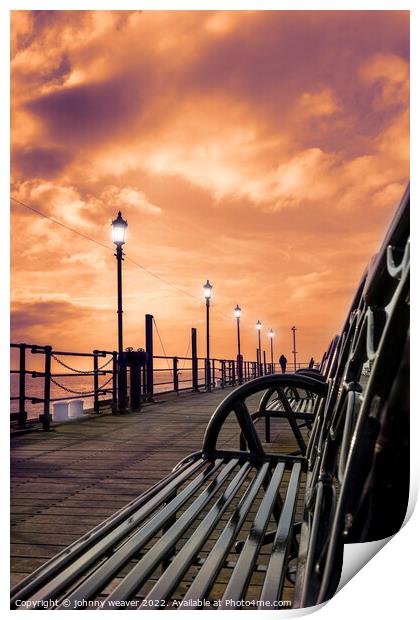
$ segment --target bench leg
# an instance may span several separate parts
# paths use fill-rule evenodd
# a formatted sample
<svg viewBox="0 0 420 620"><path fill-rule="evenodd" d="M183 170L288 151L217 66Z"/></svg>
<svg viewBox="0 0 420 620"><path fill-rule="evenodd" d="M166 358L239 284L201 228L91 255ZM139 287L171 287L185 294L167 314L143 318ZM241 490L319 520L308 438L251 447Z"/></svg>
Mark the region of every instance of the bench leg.
<svg viewBox="0 0 420 620"><path fill-rule="evenodd" d="M301 432L295 418L294 413L284 392L280 387L277 391L279 398L283 406L286 415L293 433L294 433L297 442L301 453L304 455L306 452L306 444L304 440Z"/></svg>
<svg viewBox="0 0 420 620"><path fill-rule="evenodd" d="M266 443L270 443L271 441L271 436L270 429L271 431L270 424L270 415L268 410L266 408L265 417L265 441Z"/></svg>

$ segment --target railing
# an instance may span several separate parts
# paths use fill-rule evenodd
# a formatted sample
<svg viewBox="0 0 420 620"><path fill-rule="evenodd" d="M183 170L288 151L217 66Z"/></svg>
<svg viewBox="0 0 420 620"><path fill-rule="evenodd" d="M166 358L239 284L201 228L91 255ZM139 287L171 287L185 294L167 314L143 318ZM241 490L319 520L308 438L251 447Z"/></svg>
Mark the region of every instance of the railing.
<svg viewBox="0 0 420 620"><path fill-rule="evenodd" d="M197 391L210 387L211 389L232 386L259 376L257 361L242 361L241 368L236 360L210 358L210 380L207 380L206 366L207 359L203 357L197 357L159 356L153 356L154 364L154 373L168 373L171 377L165 381L158 381L153 383L153 392L163 394L186 391ZM167 367L156 367L155 361L166 361ZM189 372L191 377L185 378L181 376ZM268 365L264 372L269 372ZM156 392L157 387L161 388Z"/></svg>
<svg viewBox="0 0 420 620"><path fill-rule="evenodd" d="M18 401L18 410L11 414L11 422L17 422L18 427L24 429L29 423L41 422L44 430L49 430L51 425L51 403L86 398L92 399L91 411L95 414L99 414L103 406L110 406L113 412L118 411L118 356L116 351L94 350L90 353L83 352L55 351L50 345L35 345L23 343L12 343L10 348L18 350L18 368L10 371L12 375L18 375L18 384L15 388L17 394L11 395L11 401ZM176 394L188 391L195 392L232 386L251 380L261 375L282 372L278 363L259 363L255 361L211 358L208 365L206 358L196 356L188 357L153 355L149 364L140 369L139 386L142 401L152 400L155 395ZM42 414L28 421L27 403L42 405ZM37 387L34 394L34 385L28 386L27 377L42 380L42 385ZM81 365L80 358L86 362L86 358L91 360L91 369L85 370L75 367ZM90 384L87 389L80 389L80 380L77 385L70 383L73 378L84 379L83 385ZM43 370L28 369L28 352L32 356L30 361ZM292 371L295 369L290 364L286 370ZM70 359L77 358L77 362L70 363ZM308 365L299 363L298 368ZM206 370L210 368L210 377ZM52 390L58 394L52 394Z"/></svg>
<svg viewBox="0 0 420 620"><path fill-rule="evenodd" d="M165 381L158 381L153 383L153 390L156 394L155 388L159 387L158 393L162 394L203 389L207 388L206 373L206 358L197 357L197 373L194 377L194 357L162 356L153 356L153 360L166 361L167 367L157 367L154 362L154 373L168 373L171 377ZM279 363L265 363L259 364L255 361L242 360L242 368L240 368L237 360L233 360L217 358L210 358L210 372L211 376L210 385L212 389L235 385L255 378L262 375L277 373L282 371ZM309 363L297 363L296 369L306 368ZM294 372L294 364L287 364L287 372ZM185 379L179 376L183 374L190 371L192 377ZM185 366L185 363L191 363L191 366ZM147 396L146 384L144 382L146 392Z"/></svg>
<svg viewBox="0 0 420 620"><path fill-rule="evenodd" d="M42 423L44 430L49 430L51 422L50 406L52 402L62 401L69 401L86 397L93 397L93 411L98 414L102 406L116 403L117 392L117 353L113 351L103 351L95 350L91 353L80 352L54 351L50 345L34 345L23 343L18 344L12 343L10 348L19 350L19 368L10 370L11 375L17 374L19 378L18 395L11 395L10 401L18 401L18 412L11 412L11 422L18 421L18 428L25 428L28 420L26 404L43 404L43 411L38 420ZM80 377L92 379L92 390L79 390L62 384L61 379ZM63 361L62 358L90 358L94 361L92 370L80 370ZM27 387L27 376L43 379L42 394L28 394ZM27 369L27 351L35 356L43 355L43 370ZM51 389L52 384L66 392L66 396L51 397ZM52 364L55 362L69 372L52 372ZM110 375L103 384L99 385L99 377L105 377ZM104 399L99 397L110 394L112 398ZM109 357L104 363L99 364L99 360ZM108 368L112 362L112 368Z"/></svg>

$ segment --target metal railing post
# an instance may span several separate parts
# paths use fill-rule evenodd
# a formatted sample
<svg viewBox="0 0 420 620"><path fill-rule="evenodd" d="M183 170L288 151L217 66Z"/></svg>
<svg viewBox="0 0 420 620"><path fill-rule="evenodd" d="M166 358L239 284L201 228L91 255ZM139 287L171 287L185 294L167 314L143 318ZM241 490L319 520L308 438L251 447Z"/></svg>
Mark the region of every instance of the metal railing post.
<svg viewBox="0 0 420 620"><path fill-rule="evenodd" d="M175 392L178 393L179 388L178 369L178 359L177 357L173 357L173 387Z"/></svg>
<svg viewBox="0 0 420 620"><path fill-rule="evenodd" d="M44 408L42 418L43 430L46 431L50 430L51 419L50 410L51 386L51 365L52 347L48 345L44 347L45 355L44 382Z"/></svg>
<svg viewBox="0 0 420 620"><path fill-rule="evenodd" d="M25 409L26 397L25 389L26 387L26 344L20 344L19 347L19 401L18 422L18 426L20 429L25 428L26 424L27 417L27 413Z"/></svg>
<svg viewBox="0 0 420 620"><path fill-rule="evenodd" d="M226 384L226 364L225 360L221 360L221 372L222 376L221 381L221 387L224 388Z"/></svg>
<svg viewBox="0 0 420 620"><path fill-rule="evenodd" d="M236 385L236 367L235 362L236 361L232 360L232 384L233 386Z"/></svg>
<svg viewBox="0 0 420 620"><path fill-rule="evenodd" d="M146 391L146 375L147 369L146 371L147 362L140 370L140 374L141 388L140 386L141 399L143 400L144 395Z"/></svg>
<svg viewBox="0 0 420 620"><path fill-rule="evenodd" d="M96 349L92 351L94 356L93 358L94 374L93 381L94 379L94 413L97 414L99 413L99 388L98 365L98 352Z"/></svg>
<svg viewBox="0 0 420 620"><path fill-rule="evenodd" d="M147 357L147 370L146 374L147 382L147 391L148 399L152 400L154 393L154 384L153 361L153 315L147 314L145 316L145 337Z"/></svg>
<svg viewBox="0 0 420 620"><path fill-rule="evenodd" d="M210 387L215 387L215 360L216 359L212 358L211 365L211 380Z"/></svg>
<svg viewBox="0 0 420 620"><path fill-rule="evenodd" d="M125 358L118 355L118 412L122 413L126 412L127 402L127 367L125 363Z"/></svg>
<svg viewBox="0 0 420 620"><path fill-rule="evenodd" d="M194 392L199 392L198 385L198 370L197 347L197 335L196 328L191 328L191 348L192 354L191 352L192 358L192 388Z"/></svg>
<svg viewBox="0 0 420 620"><path fill-rule="evenodd" d="M266 353L266 352L264 349L263 354L263 374L266 375L267 373Z"/></svg>
<svg viewBox="0 0 420 620"><path fill-rule="evenodd" d="M112 351L112 377L113 375L112 382L112 412L115 413L118 407L117 395L118 375L118 355L117 351Z"/></svg>

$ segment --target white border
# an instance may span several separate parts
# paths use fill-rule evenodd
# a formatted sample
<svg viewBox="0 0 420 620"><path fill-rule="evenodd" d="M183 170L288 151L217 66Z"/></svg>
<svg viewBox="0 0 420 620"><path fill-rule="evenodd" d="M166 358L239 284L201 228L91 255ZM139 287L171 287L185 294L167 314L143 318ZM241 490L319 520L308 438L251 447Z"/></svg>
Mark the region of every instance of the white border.
<svg viewBox="0 0 420 620"><path fill-rule="evenodd" d="M7 369L9 364L9 219L8 199L9 193L9 144L10 140L9 87L9 10L38 9L67 9L78 10L97 9L214 10L218 9L243 10L249 9L272 10L411 10L411 76L419 75L419 28L418 11L413 1L397 2L371 1L346 2L335 0L316 2L304 2L297 0L293 2L244 1L240 2L174 2L144 1L139 3L122 0L118 2L78 0L70 2L17 0L12 3L2 4L0 11L1 18L0 35L3 48L0 58L3 80L2 88L1 167L2 224L1 229L0 257L2 290L0 309L0 338L2 369L0 376L3 422L2 440L5 444L2 454L1 480L3 487L3 504L1 513L3 541L9 529L9 511L4 498L8 498L9 477L8 438L9 382ZM419 390L415 380L420 366L416 358L420 354L416 353L412 356L412 404L411 455L411 491L409 512L412 516L400 532L328 603L316 612L320 620L352 619L361 614L363 618L397 616L400 620L413 617L417 607L417 577L419 558L420 511L414 507L418 490L419 470L419 418L418 414ZM411 109L417 111L411 117L411 190L414 206L412 210L414 241L418 227L417 175L413 172L419 169L418 152L419 108L420 90L415 80L411 95ZM5 553L1 567L2 608L8 613L9 587L9 567ZM418 333L418 321L414 320L412 325L413 341L412 349L417 353L419 340ZM288 611L284 610L280 612L283 617L297 617L309 612L304 610ZM419 287L414 277L412 291L415 309ZM417 247L413 243L413 260L415 271L417 264ZM192 618L199 612L191 611L188 616ZM153 617L156 612L142 612ZM227 618L234 618L230 612Z"/></svg>

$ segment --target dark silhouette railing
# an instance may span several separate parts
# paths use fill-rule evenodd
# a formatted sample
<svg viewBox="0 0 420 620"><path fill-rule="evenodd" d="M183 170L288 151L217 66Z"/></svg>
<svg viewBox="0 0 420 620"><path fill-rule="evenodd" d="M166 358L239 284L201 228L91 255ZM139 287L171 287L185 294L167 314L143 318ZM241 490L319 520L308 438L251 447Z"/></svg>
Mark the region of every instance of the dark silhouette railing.
<svg viewBox="0 0 420 620"><path fill-rule="evenodd" d="M18 401L18 412L11 412L11 422L17 421L19 428L25 428L28 421L26 406L28 402L35 404L43 404L43 413L38 417L45 430L49 429L51 421L50 407L51 403L59 401L69 401L86 397L93 397L93 411L98 414L101 406L112 404L116 400L117 353L113 351L103 351L95 350L91 353L83 352L56 351L49 345L36 345L24 343L12 343L10 348L19 350L19 368L10 370L11 374L19 375L18 395L11 394L10 401ZM63 385L62 380L70 378L79 377L92 378L92 390L79 390L69 386ZM94 361L92 370L80 370L66 363L62 358L90 358ZM27 386L27 376L43 379L42 394L29 394ZM42 370L28 369L27 356L28 351L33 356L44 355ZM53 385L66 392L66 396L51 397L51 385ZM68 372L52 372L52 366L53 360ZM99 385L99 377L105 377L109 375L103 384ZM99 397L111 394L111 398L105 399ZM104 363L100 364L100 360L109 357Z"/></svg>
<svg viewBox="0 0 420 620"><path fill-rule="evenodd" d="M19 350L18 367L10 371L12 375L18 375L17 393L11 395L10 400L18 402L18 410L11 413L11 422L23 430L30 423L41 422L44 430L49 430L52 421L51 404L60 401L70 401L83 398L92 399L92 407L87 409L94 414L99 414L104 407L110 407L113 412L118 412L118 355L116 351L96 350L89 352L55 351L51 345L38 345L23 343L12 343L10 348ZM195 355L191 357L152 355L152 372L150 372L150 362L140 369L138 380L141 402L151 401L155 395L174 394L191 391L198 392L207 388L210 383L211 389L221 389L249 381L259 376L280 372L280 364L260 363L256 361L210 358L210 382L206 378L206 358ZM28 419L27 403L42 405L42 413L35 418ZM87 389L79 389L67 379L84 378L92 385ZM42 385L33 393L27 382L28 377L35 379L42 379ZM85 370L76 367L82 360L91 359L92 368ZM56 391L65 395L52 395L52 385ZM60 371L54 370L53 366L58 367ZM77 362L69 362L77 357ZM29 364L28 354L32 356ZM33 361L40 356L42 360ZM38 369L29 368L36 365Z"/></svg>

